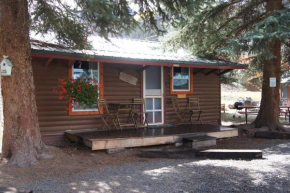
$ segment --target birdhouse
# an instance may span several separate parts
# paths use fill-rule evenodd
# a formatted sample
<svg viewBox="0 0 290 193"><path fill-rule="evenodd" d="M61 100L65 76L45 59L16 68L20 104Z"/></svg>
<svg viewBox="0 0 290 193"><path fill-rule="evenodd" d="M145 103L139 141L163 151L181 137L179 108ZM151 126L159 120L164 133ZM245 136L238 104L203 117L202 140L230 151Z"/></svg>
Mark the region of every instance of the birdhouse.
<svg viewBox="0 0 290 193"><path fill-rule="evenodd" d="M0 66L1 64L1 75L4 76L11 76L12 68L13 64L11 62L6 55L5 57L4 55L3 61L2 59Z"/></svg>

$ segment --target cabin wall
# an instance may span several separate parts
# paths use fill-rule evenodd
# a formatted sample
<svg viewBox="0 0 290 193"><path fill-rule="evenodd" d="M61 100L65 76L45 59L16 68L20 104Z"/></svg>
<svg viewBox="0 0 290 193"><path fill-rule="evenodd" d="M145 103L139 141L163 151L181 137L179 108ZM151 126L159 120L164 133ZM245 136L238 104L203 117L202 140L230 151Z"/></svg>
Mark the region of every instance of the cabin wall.
<svg viewBox="0 0 290 193"><path fill-rule="evenodd" d="M53 60L47 68L44 65L48 59L38 59L34 58L32 61L35 86L36 99L40 129L43 141L47 144L55 144L64 140L64 130L73 130L84 129L99 128L103 125L99 115L78 115L80 116L72 115L68 115L68 103L63 100L59 100L57 94L53 92L53 89L57 88L59 78L68 78L68 64L67 60ZM140 70L141 66L131 65L108 64L104 64L104 95L108 103L121 101L126 102L131 102L132 98L141 98L141 72ZM135 86L119 80L119 73L122 71L139 79L136 86ZM121 122L125 121L127 117L124 115L120 115ZM111 106L110 110L114 110Z"/></svg>
<svg viewBox="0 0 290 193"><path fill-rule="evenodd" d="M48 59L37 58L33 58L32 62L35 86L36 99L40 129L43 141L47 144L58 145L56 144L64 141L64 130L73 130L97 128L101 129L102 123L99 115L74 115L68 116L68 103L63 100L59 100L57 94L53 92L53 89L57 88L58 83L57 78L68 78L68 61L66 60L54 59L47 68L44 65ZM131 102L133 98L141 98L143 94L142 91L142 66L137 65L111 64L105 63L103 72L104 86L104 97L108 103L113 102ZM197 73L193 79L193 95L187 95L187 97L198 97L200 100L203 122L208 123L219 124L220 114L220 81L219 76L212 74L207 76L202 73ZM177 95L170 95L170 77L169 75L170 69L164 66L165 94L165 123L170 124L175 122L176 116L173 108L171 104L171 98ZM130 84L123 81L119 80L119 75L121 71L131 75L138 79L136 86ZM181 106L187 106L188 104L187 99L179 99ZM126 114L120 114L121 122L125 122L127 118ZM113 111L112 106L109 110Z"/></svg>
<svg viewBox="0 0 290 193"><path fill-rule="evenodd" d="M202 111L202 117L203 123L220 124L220 115L221 98L220 77L214 73L207 75L201 72L193 75L193 94L186 95L187 98L179 98L178 101L181 108L188 107L188 97L199 98L200 104L200 108ZM165 107L165 123L169 124L173 124L177 120L175 112L171 101L173 97L177 97L177 95L170 95L170 69L165 67L164 70L165 88L165 102L166 100ZM197 119L197 113L193 118Z"/></svg>

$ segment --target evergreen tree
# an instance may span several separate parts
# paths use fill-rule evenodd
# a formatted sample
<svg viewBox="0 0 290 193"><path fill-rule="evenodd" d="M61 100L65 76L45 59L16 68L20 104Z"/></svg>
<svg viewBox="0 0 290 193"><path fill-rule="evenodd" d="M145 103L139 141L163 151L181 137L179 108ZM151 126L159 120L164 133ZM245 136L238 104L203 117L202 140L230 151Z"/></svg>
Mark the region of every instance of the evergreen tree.
<svg viewBox="0 0 290 193"><path fill-rule="evenodd" d="M107 39L111 36L116 36L122 33L128 33L138 25L133 16L137 13L130 8L130 3L136 4L138 8L137 12L144 22L144 28L150 28L160 33L164 33L164 28L158 26L159 19L173 25L181 30L180 36L175 36L171 42L181 47L192 48L193 53L206 56L212 53L216 55L216 49L222 48L226 40L246 37L247 32L255 30L254 25L264 21L277 10L285 9L281 0L156 0L134 0L130 1L122 0L72 0L73 5L68 5L65 0L0 0L0 56L8 55L14 65L12 77L1 77L2 90L4 103L4 125L3 156L10 158L10 162L19 166L28 166L37 162L40 158L45 157L45 146L41 139L39 128L35 98L35 90L31 62L31 52L29 34L30 29L43 34L54 31L60 43L77 48L89 48L88 36L96 34ZM279 37L274 36L263 45L268 47L272 57L261 59L264 66L264 78L262 104L258 121L274 129L279 124L277 120L280 82L281 58L280 51L283 40ZM273 76L277 77L277 88L268 88L269 84L268 78Z"/></svg>
<svg viewBox="0 0 290 193"><path fill-rule="evenodd" d="M0 0L0 56L7 55L14 65L12 77L1 77L2 90L4 105L4 129L2 155L4 157L10 158L10 163L20 166L28 166L33 164L43 157L48 157L45 153L45 146L41 139L39 128L35 97L35 91L31 61L31 49L30 44L29 31L33 30L39 33L44 34L51 32L55 33L59 42L67 46L77 48L90 48L90 44L87 40L88 36L96 34L107 39L112 36L116 36L122 33L128 33L138 25L133 16L137 13L130 8L130 1L122 0L71 0L71 5L67 4L65 0ZM155 16L160 14L160 19L165 20L170 19L164 9L172 13L178 13L177 6L188 2L184 0L177 1L173 0L160 1L148 0L136 0L132 3L138 4L138 13L144 22L144 26L148 28L154 29L158 32L164 32L158 28Z"/></svg>
<svg viewBox="0 0 290 193"><path fill-rule="evenodd" d="M237 60L241 55L246 53L250 58L251 62L250 67L263 72L261 105L259 113L253 124L257 127L265 125L271 130L278 129L285 129L279 122L278 116L279 114L279 107L280 93L279 95L281 72L281 61L289 64L290 16L290 11L288 8L289 0L199 0L200 6L196 8L193 7L189 13L187 10L181 13L177 19L172 20L174 27L178 29L178 33L172 36L168 43L177 47L182 47L191 50L193 54L209 58L213 57L224 58L232 60ZM269 81L270 77L277 77L277 86L274 88L270 88ZM194 3L198 1L192 1L188 3Z"/></svg>

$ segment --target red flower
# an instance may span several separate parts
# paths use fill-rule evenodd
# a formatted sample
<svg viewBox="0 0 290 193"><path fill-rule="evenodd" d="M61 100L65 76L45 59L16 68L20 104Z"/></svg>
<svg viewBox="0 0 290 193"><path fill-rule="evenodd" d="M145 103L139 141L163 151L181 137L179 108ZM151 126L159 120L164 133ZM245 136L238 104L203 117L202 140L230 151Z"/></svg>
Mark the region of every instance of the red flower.
<svg viewBox="0 0 290 193"><path fill-rule="evenodd" d="M71 81L74 83L76 83L76 80Z"/></svg>
<svg viewBox="0 0 290 193"><path fill-rule="evenodd" d="M59 85L59 86L63 91L65 89L63 85Z"/></svg>
<svg viewBox="0 0 290 193"><path fill-rule="evenodd" d="M59 100L65 99L64 98L64 96L59 96Z"/></svg>
<svg viewBox="0 0 290 193"><path fill-rule="evenodd" d="M79 92L81 92L81 89L76 90Z"/></svg>

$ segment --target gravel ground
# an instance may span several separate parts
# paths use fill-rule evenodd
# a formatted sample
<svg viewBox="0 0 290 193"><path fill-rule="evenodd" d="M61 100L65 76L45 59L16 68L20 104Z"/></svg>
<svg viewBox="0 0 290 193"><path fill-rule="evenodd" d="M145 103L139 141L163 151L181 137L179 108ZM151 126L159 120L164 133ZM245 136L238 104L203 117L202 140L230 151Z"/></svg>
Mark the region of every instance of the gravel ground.
<svg viewBox="0 0 290 193"><path fill-rule="evenodd" d="M71 174L64 178L51 177L35 180L29 183L23 183L19 185L19 189L29 191L50 193L48 192L70 193L68 192L89 193L99 192L103 193L118 192L123 193L136 192L165 192L163 193L174 192L180 193L187 192L285 192L290 192L290 185L289 181L290 169L290 140L255 140L253 147L263 149L264 159L260 160L245 161L239 160L206 160L190 159L158 159L154 161L124 164L117 166L107 166L86 171ZM245 142L253 140L244 138L240 139L239 138L221 141L221 147L225 145L229 148L230 144L236 142Z"/></svg>

